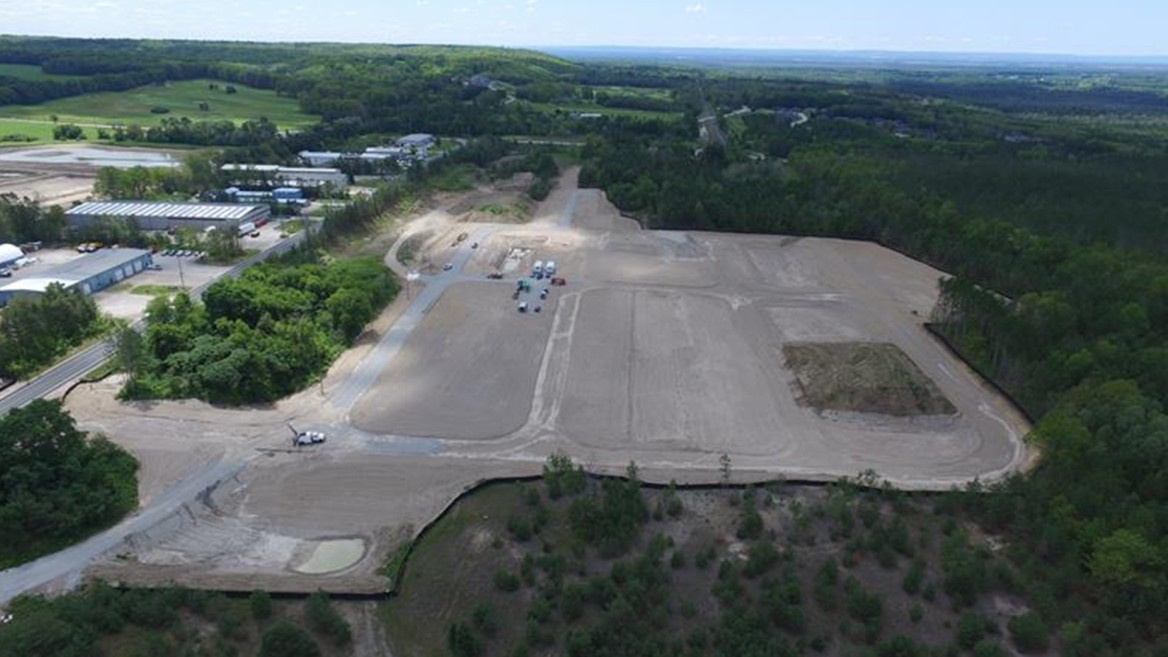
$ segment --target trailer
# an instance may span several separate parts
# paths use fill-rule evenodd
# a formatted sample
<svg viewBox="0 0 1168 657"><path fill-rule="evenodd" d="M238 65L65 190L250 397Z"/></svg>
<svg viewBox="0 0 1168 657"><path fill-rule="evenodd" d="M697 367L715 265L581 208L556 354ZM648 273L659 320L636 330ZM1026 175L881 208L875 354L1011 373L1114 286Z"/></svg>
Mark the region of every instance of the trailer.
<svg viewBox="0 0 1168 657"><path fill-rule="evenodd" d="M237 227L238 237L243 237L251 233L256 230L256 224L250 221L242 223Z"/></svg>

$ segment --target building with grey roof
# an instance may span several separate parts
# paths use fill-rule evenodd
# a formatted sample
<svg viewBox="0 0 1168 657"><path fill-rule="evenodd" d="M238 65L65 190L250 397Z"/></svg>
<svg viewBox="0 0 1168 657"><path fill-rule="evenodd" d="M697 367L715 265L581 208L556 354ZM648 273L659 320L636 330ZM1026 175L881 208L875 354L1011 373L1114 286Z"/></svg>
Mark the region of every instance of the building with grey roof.
<svg viewBox="0 0 1168 657"><path fill-rule="evenodd" d="M218 228L227 226L234 227L247 222L262 224L270 218L271 211L268 205L248 205L232 203L189 203L134 201L96 201L84 203L65 212L70 227L82 227L101 220L119 218L134 221L139 228L145 230L163 230L186 227L202 229L213 227Z"/></svg>
<svg viewBox="0 0 1168 657"><path fill-rule="evenodd" d="M76 289L85 294L93 294L143 271L153 264L151 252L142 249L119 248L103 250L82 256L62 264L37 271L32 275L20 277L0 287L0 307L15 298L43 294L54 282L68 289Z"/></svg>

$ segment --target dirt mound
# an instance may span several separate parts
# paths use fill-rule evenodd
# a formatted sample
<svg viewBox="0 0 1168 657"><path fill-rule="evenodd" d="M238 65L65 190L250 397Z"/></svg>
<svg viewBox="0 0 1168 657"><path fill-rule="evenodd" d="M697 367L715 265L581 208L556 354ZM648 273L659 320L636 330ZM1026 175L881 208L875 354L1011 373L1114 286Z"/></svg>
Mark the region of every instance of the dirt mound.
<svg viewBox="0 0 1168 657"><path fill-rule="evenodd" d="M899 416L946 415L955 413L956 409L929 378L896 345L884 343L797 343L785 345L783 351L787 367L794 373L801 393L800 402L819 411L831 410Z"/></svg>

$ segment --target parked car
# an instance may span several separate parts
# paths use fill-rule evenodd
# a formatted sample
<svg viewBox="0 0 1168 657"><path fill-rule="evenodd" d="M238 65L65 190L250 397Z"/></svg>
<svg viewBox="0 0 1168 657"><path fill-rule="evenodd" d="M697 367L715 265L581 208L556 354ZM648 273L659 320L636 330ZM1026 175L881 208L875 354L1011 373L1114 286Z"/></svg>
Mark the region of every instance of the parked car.
<svg viewBox="0 0 1168 657"><path fill-rule="evenodd" d="M547 288L543 288L540 292L540 299L542 300L546 300L548 296L548 290Z"/></svg>
<svg viewBox="0 0 1168 657"><path fill-rule="evenodd" d="M147 269L155 271L160 271L163 269L161 265L154 263L153 263L149 265L148 264Z"/></svg>
<svg viewBox="0 0 1168 657"><path fill-rule="evenodd" d="M258 230L253 230L250 234L249 232L250 237L255 238L260 236L260 231L257 229Z"/></svg>
<svg viewBox="0 0 1168 657"><path fill-rule="evenodd" d="M444 264L442 268L444 272L445 271L449 271L453 269L453 263L448 262Z"/></svg>
<svg viewBox="0 0 1168 657"><path fill-rule="evenodd" d="M492 272L486 276L487 279L494 280L500 280L503 278L503 274L499 272Z"/></svg>
<svg viewBox="0 0 1168 657"><path fill-rule="evenodd" d="M473 249L477 249L479 245L479 243L478 242L474 242L471 244L471 248Z"/></svg>
<svg viewBox="0 0 1168 657"><path fill-rule="evenodd" d="M13 273L8 267L0 267L0 277L12 277Z"/></svg>
<svg viewBox="0 0 1168 657"><path fill-rule="evenodd" d="M560 277L556 277L551 279L551 285L556 286L562 286L566 285L566 280Z"/></svg>
<svg viewBox="0 0 1168 657"><path fill-rule="evenodd" d="M522 313L526 313L528 309L528 302L520 302L517 308L518 312Z"/></svg>

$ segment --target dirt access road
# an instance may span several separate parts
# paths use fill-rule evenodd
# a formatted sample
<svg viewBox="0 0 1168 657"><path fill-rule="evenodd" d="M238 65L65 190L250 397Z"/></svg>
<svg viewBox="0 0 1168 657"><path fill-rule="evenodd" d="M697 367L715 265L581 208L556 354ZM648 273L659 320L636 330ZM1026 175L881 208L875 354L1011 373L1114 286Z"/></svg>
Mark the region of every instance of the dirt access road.
<svg viewBox="0 0 1168 657"><path fill-rule="evenodd" d="M428 261L452 266L421 277L336 364L321 385L268 408L231 410L188 401L129 406L109 400L110 389L82 389L69 405L85 428L95 428L144 455L147 513L213 463L245 463L233 477L185 500L180 509L111 550L87 573L129 583L304 591L375 591L386 584L378 571L390 554L467 488L486 478L536 474L548 455L561 450L596 472L619 472L634 459L647 481L718 482L720 454L730 455L734 479L751 482L781 476L826 480L870 469L904 488L934 489L1002 476L1025 464L1025 421L919 326L934 303L939 272L875 245L837 240L641 231L594 190L578 190L571 170L528 224L460 224L441 207L424 218L429 239L421 246ZM780 353L783 343L875 340L897 345L959 410L955 415L908 418L820 413L799 404ZM569 286L550 289L541 314L517 314L511 290L535 260L556 260ZM364 547L358 556L323 574L306 573L306 564L335 543L356 540ZM328 444L304 450L289 450L289 419L299 428L326 431ZM202 455L153 477L175 453L199 448ZM488 281L483 274L501 269L509 272L502 281ZM0 593L9 589L6 572L0 575Z"/></svg>

